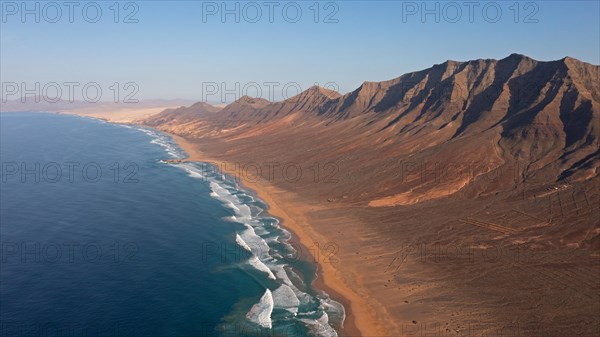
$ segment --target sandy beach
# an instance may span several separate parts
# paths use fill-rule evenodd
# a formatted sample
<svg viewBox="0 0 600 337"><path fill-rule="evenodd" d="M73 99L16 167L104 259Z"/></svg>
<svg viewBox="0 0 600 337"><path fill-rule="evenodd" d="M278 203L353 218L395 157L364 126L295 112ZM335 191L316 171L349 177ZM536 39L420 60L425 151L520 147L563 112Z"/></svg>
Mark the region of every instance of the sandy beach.
<svg viewBox="0 0 600 337"><path fill-rule="evenodd" d="M65 114L71 114L88 117L102 119L114 123L131 123L148 117L157 114L166 109L177 107L175 106L159 106L161 107L139 108L126 108L115 110L106 111L101 109L94 110L92 109L88 110L68 111L62 112Z"/></svg>
<svg viewBox="0 0 600 337"><path fill-rule="evenodd" d="M318 264L318 276L315 282L316 288L324 290L336 300L343 304L346 310L343 335L348 336L387 336L386 328L380 324L382 320L371 307L368 302L348 285L348 281L341 276L339 264L328 263L324 254L320 254L320 258L314 254L314 249L303 248L307 253L311 254L310 258ZM316 242L325 242L332 241L313 230L303 213L308 206L295 202L284 196L285 192L275 187L263 180L251 181L242 175L238 175L243 185L256 193L258 197L269 205L269 213L282 221L282 226L294 233L294 238L304 247L314 247ZM230 163L215 160L206 156L197 145L182 137L174 134L169 134L189 156L185 161L205 162L210 163L222 168L233 167Z"/></svg>
<svg viewBox="0 0 600 337"><path fill-rule="evenodd" d="M325 236L315 230L311 223L307 214L315 205L309 205L290 197L289 193L275 186L265 179L260 179L252 181L243 176L227 169L235 166L230 162L214 159L201 150L200 146L181 136L176 134L160 130L170 136L188 155L185 161L203 162L210 163L239 178L242 185L256 193L258 197L268 204L270 214L280 219L282 226L293 233L293 241L302 246L302 257L318 265L318 274L313 286L326 292L333 298L344 305L346 313L342 335L347 336L391 336L385 323L390 321L381 317L382 313L381 306L379 311L373 310L375 299L367 297L364 291L356 291L357 281L348 279L347 275L355 275L346 271L343 264L330 262L328 252L324 251L315 254L315 249L320 245L322 250L324 243L336 242L337 237ZM137 109L122 111L80 112L74 114L86 117L97 118L113 123L135 124L139 120L162 111L161 107L149 109ZM358 267L354 265L354 273ZM338 261L340 256L334 256Z"/></svg>

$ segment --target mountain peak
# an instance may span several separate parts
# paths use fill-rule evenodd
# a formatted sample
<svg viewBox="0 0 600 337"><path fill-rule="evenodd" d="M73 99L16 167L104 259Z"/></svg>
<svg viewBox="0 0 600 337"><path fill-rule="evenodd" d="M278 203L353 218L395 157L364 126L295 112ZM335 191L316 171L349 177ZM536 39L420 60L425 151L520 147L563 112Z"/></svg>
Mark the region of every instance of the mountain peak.
<svg viewBox="0 0 600 337"><path fill-rule="evenodd" d="M234 102L234 103L246 105L258 105L263 106L271 103L267 100L259 97L253 97L246 95L245 95L240 98Z"/></svg>
<svg viewBox="0 0 600 337"><path fill-rule="evenodd" d="M523 54L517 53L512 53L507 57L510 58L529 58L529 57Z"/></svg>
<svg viewBox="0 0 600 337"><path fill-rule="evenodd" d="M301 93L300 95L304 94L313 96L314 95L323 95L330 99L334 99L339 97L342 95L336 91L324 88L317 85L313 85L313 86Z"/></svg>
<svg viewBox="0 0 600 337"><path fill-rule="evenodd" d="M591 65L585 62L569 56L567 56L563 58L559 61L570 67L577 66L585 66L585 65L589 66Z"/></svg>
<svg viewBox="0 0 600 337"><path fill-rule="evenodd" d="M214 107L211 105L206 102L202 101L199 101L189 106L194 108L207 107ZM181 106L184 107L186 106Z"/></svg>

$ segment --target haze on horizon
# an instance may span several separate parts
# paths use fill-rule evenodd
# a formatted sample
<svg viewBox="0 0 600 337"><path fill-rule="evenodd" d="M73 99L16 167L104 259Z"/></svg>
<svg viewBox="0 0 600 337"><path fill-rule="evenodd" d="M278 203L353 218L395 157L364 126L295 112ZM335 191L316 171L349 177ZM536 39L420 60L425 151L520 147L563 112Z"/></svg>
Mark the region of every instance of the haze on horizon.
<svg viewBox="0 0 600 337"><path fill-rule="evenodd" d="M460 61L484 58L502 59L514 52L545 61L570 56L592 64L600 64L600 4L596 1L551 1L413 2L409 1L235 2L180 1L122 2L116 8L112 2L78 2L71 8L63 2L57 2L59 9L44 2L27 2L24 9L20 2L2 1L0 66L2 82L26 83L29 88L55 82L99 83L104 90L103 100L112 99L111 84L119 83L121 97L133 91L122 89L125 83L136 83L135 97L141 99L186 99L222 103L231 102L245 93L271 100L280 100L316 84L345 93L355 89L364 81L381 81L397 77L408 72L424 69L449 59Z"/></svg>

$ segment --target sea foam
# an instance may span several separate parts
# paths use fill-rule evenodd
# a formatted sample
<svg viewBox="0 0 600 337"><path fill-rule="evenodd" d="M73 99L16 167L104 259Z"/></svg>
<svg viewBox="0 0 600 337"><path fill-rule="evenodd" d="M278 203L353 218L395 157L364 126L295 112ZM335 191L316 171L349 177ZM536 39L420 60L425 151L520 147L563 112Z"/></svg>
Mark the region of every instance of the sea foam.
<svg viewBox="0 0 600 337"><path fill-rule="evenodd" d="M274 307L273 297L271 291L267 288L264 294L260 299L259 302L254 305L250 310L246 316L250 321L259 325L264 328L271 329L272 325L271 315Z"/></svg>
<svg viewBox="0 0 600 337"><path fill-rule="evenodd" d="M267 215L263 217L259 216L265 208L262 202L243 192L236 183L223 174L198 168L194 163L168 163L170 165L182 168L193 178L208 181L211 190L210 195L235 213L228 220L242 224L244 228L235 234L235 242L245 250L252 254L247 262L254 269L265 274L266 278L280 284L272 292L268 287L258 302L253 305L245 316L249 321L264 328L273 329L273 308L289 312L288 316L281 316L281 311L275 315L275 322L279 319L287 320L292 319L309 329L315 336L338 336L330 323L330 316L326 311L331 311L339 322L343 322L344 316L344 306L328 298L321 299L299 290L290 279L288 273L292 273L295 280L303 281L291 269L286 271L288 263L286 258L293 258L296 254L296 250L287 242L291 237L290 233L279 226L279 220ZM150 130L145 129L141 131L159 139L154 142L161 146L172 156L176 158L184 157L168 139ZM311 307L319 303L317 311L304 312L300 308ZM273 251L269 244L280 244L284 249L279 248Z"/></svg>
<svg viewBox="0 0 600 337"><path fill-rule="evenodd" d="M296 294L289 285L284 284L272 292L274 304L275 307L279 309L283 309L288 311L295 315L297 315L300 302Z"/></svg>

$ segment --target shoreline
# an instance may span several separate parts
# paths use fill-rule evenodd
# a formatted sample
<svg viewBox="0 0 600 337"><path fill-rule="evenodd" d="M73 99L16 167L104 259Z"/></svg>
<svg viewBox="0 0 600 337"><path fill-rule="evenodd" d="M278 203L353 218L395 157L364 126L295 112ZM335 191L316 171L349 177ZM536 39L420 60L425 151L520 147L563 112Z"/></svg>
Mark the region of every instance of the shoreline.
<svg viewBox="0 0 600 337"><path fill-rule="evenodd" d="M278 197L278 194L285 195L284 191L263 180L257 181L250 181L244 177L239 177L240 185L255 194L268 206L267 211L270 215L279 219L282 227L291 232L292 236L291 241L298 243L310 253L308 257L317 267L316 275L312 285L316 288L325 292L332 298L344 306L345 314L342 330L338 332L340 337L379 336L388 336L386 327L377 323L380 318L368 299L360 295L350 286L338 268L330 263L324 263L316 258L308 247L320 242L330 242L331 238L326 237L316 232L310 225L302 209L309 207L305 204L294 200L287 200L283 197ZM231 162L223 160L216 160L207 156L199 149L197 144L179 135L151 127L145 126L167 135L182 149L186 152L187 157L176 161L185 162L203 162L215 165L228 174L233 174L225 168L232 167ZM133 120L114 120L104 117L73 113L68 115L78 116L102 121L113 124L126 124L134 126L144 126L138 124Z"/></svg>
<svg viewBox="0 0 600 337"><path fill-rule="evenodd" d="M339 274L338 270L331 264L315 259L311 251L307 249L311 256L309 257L317 266L317 274L312 286L326 292L329 296L343 305L345 310L345 320L340 335L351 337L379 335L378 328L374 323L374 314L369 308L367 301L350 288ZM300 211L293 214L289 211L291 202L277 199L276 195L283 192L268 183L251 181L240 176L240 181L243 187L252 191L268 205L267 213L280 219L282 227L291 232L293 236L292 240L298 242L304 247L311 247L313 243L322 241L307 232L299 222L303 222L310 229ZM178 135L158 130L170 136L189 156L181 161L210 163L219 167L231 167L228 162L215 160L208 157L198 149L197 145ZM301 205L294 205L298 209L302 209ZM225 169L224 173L231 173Z"/></svg>

